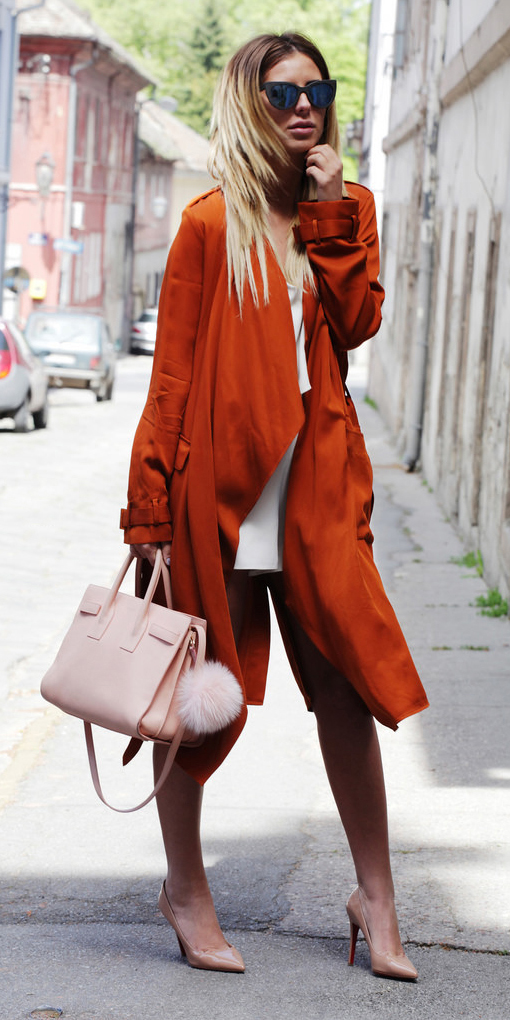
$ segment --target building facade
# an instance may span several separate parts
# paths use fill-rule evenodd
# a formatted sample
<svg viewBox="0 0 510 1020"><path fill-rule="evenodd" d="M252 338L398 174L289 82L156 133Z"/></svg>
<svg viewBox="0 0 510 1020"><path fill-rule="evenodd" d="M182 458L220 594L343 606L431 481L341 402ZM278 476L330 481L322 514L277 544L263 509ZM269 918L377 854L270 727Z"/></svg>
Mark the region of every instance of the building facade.
<svg viewBox="0 0 510 1020"><path fill-rule="evenodd" d="M447 513L455 521L468 546L482 553L486 580L507 595L510 589L510 226L510 106L505 100L510 88L510 4L502 0L397 0L389 129L384 144L386 159L384 209L380 226L383 283L387 291L383 326L371 352L369 391L396 437L408 469L419 463Z"/></svg>
<svg viewBox="0 0 510 1020"><path fill-rule="evenodd" d="M8 268L22 268L29 276L29 286L17 299L16 311L22 320L41 302L50 307L67 306L100 311L107 317L113 338L125 344L131 317L131 288L133 268L134 182L134 150L137 92L151 82L126 53L68 0L46 0L43 7L21 13L18 19L20 42L19 68L14 92L7 248Z"/></svg>

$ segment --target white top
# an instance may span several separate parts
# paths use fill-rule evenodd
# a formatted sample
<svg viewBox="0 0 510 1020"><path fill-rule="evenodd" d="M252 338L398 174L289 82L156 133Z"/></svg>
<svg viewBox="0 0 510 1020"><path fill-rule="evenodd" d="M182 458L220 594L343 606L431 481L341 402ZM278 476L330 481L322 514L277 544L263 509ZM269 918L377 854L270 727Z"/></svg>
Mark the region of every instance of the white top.
<svg viewBox="0 0 510 1020"><path fill-rule="evenodd" d="M234 569L247 569L254 573L282 570L283 545L287 488L293 453L297 439L296 435L263 490L259 498L241 525L239 535L239 542ZM302 394L311 388L307 369L302 304L302 290L288 284L288 289L296 342L296 365L300 390Z"/></svg>

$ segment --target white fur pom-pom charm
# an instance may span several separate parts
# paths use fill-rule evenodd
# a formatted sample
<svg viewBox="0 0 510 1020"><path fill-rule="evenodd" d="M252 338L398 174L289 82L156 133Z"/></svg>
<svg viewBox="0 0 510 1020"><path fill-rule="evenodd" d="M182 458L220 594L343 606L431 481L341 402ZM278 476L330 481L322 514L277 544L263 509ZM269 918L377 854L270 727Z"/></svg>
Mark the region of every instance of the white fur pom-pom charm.
<svg viewBox="0 0 510 1020"><path fill-rule="evenodd" d="M243 704L243 696L240 684L228 667L217 661L206 661L203 665L185 672L180 678L176 692L176 703L179 716L187 729L198 735L212 733L224 728L238 716Z"/></svg>

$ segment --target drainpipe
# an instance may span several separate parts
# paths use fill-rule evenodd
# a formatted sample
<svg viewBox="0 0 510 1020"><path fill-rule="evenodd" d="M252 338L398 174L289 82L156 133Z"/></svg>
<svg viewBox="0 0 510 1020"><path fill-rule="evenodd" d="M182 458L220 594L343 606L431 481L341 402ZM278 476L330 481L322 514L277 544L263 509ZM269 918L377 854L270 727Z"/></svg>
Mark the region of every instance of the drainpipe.
<svg viewBox="0 0 510 1020"><path fill-rule="evenodd" d="M140 165L140 144L139 129L141 108L147 103L153 102L157 86L153 84L150 88L150 95L143 99L136 101L133 132L133 169L131 187L131 199L130 218L126 226L126 251L125 255L127 266L125 277L126 281L126 290L119 348L122 350L129 348L129 336L133 310L134 253L135 241L135 228L138 184Z"/></svg>
<svg viewBox="0 0 510 1020"><path fill-rule="evenodd" d="M412 366L411 391L407 440L404 462L406 469L411 472L416 466L420 453L423 426L428 353L435 241L435 212L437 185L437 147L441 113L440 94L440 80L443 67L447 25L447 17L449 0L436 0L433 26L431 34L432 57L426 86L428 99L425 129L425 141L422 178L423 188L417 285L417 304L415 326L415 343Z"/></svg>
<svg viewBox="0 0 510 1020"><path fill-rule="evenodd" d="M66 151L65 190L62 237L66 240L70 239L73 190L74 162L76 135L77 87L76 77L78 73L93 65L98 57L98 50L95 45L90 59L70 68L70 76ZM71 252L62 251L61 264L59 306L64 307L69 304L70 296L71 266Z"/></svg>
<svg viewBox="0 0 510 1020"><path fill-rule="evenodd" d="M19 53L19 36L17 26L17 20L20 14L44 6L45 0L18 10L11 10L5 5L1 13L2 21L0 39L1 43L0 80L0 315L3 308L3 282L7 229L12 129L14 85L18 67Z"/></svg>

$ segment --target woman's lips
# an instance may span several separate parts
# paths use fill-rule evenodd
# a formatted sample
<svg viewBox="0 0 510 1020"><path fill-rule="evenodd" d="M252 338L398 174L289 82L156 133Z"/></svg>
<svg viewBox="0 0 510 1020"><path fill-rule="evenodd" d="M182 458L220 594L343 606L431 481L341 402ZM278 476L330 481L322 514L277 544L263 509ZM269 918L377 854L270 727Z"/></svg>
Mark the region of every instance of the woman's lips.
<svg viewBox="0 0 510 1020"><path fill-rule="evenodd" d="M307 134L314 131L315 125L311 122L304 122L306 123L301 123L290 125L288 130L293 133L300 134Z"/></svg>

